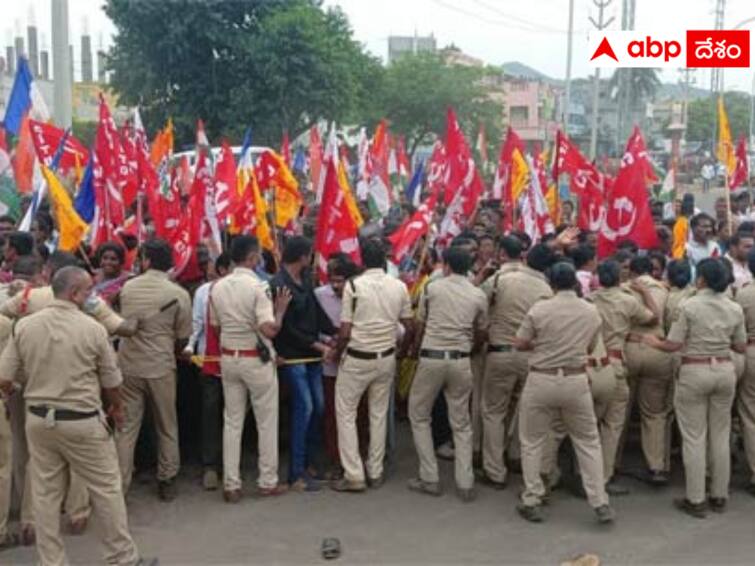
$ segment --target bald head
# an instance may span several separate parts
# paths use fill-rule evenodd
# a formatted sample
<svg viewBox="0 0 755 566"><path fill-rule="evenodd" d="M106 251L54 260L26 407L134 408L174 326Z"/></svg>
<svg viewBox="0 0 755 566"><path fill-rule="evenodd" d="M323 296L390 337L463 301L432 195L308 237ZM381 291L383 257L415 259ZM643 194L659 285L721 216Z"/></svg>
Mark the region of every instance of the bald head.
<svg viewBox="0 0 755 566"><path fill-rule="evenodd" d="M56 299L66 300L75 303L80 306L84 303L92 287L92 281L90 276L84 269L74 266L69 266L59 269L55 274L51 282L53 293Z"/></svg>

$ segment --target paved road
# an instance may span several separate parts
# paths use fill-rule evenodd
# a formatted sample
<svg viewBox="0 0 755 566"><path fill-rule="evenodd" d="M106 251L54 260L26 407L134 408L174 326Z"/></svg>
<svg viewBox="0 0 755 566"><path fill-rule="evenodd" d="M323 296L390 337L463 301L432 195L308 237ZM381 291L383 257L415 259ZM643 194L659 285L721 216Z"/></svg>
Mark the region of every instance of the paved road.
<svg viewBox="0 0 755 566"><path fill-rule="evenodd" d="M183 471L178 500L168 504L157 502L151 486L136 484L129 503L131 529L144 556L158 556L163 564L320 564L319 547L323 537L338 537L342 541L343 555L337 564L555 564L585 552L597 553L606 565L632 564L653 565L753 564L755 553L755 498L735 488L728 513L703 520L691 519L672 508L672 499L683 494L678 461L672 487L659 491L625 478L633 494L613 500L619 519L612 528L598 527L586 503L565 492L555 492L546 524L528 525L514 512L522 477L514 475L512 484L503 493L480 487L478 501L463 505L453 494L452 465L443 462L442 473L446 495L437 499L408 492L404 484L415 472L415 460L409 428L403 423L399 429L399 459L395 470L380 490L355 495L337 494L329 490L314 494L290 494L274 500L256 500L250 496L234 507L223 503L219 492L205 492L200 489L197 470ZM83 537L66 537L70 560L81 565L100 561L99 546L91 528ZM1 564L32 564L35 559L34 549L20 549L0 554ZM247 489L253 487L251 470L246 473Z"/></svg>

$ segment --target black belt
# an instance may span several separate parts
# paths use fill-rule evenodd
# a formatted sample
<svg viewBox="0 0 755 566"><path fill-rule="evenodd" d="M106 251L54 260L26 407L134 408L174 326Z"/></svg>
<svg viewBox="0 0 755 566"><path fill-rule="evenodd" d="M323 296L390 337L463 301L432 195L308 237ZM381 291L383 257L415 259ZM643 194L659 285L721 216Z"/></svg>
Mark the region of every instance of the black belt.
<svg viewBox="0 0 755 566"><path fill-rule="evenodd" d="M100 415L99 411L82 412L78 411L63 409L53 409L54 416L54 420L59 421L72 421L88 419ZM49 410L49 408L41 406L30 406L28 409L31 414L42 418L46 418Z"/></svg>
<svg viewBox="0 0 755 566"><path fill-rule="evenodd" d="M445 359L456 360L470 357L470 353L458 351L449 351L437 350L421 349L418 355L422 358L434 359L441 360Z"/></svg>
<svg viewBox="0 0 755 566"><path fill-rule="evenodd" d="M349 348L346 349L346 354L350 356L357 359L368 360L372 360L379 359L387 357L391 355L395 352L395 347L389 349L382 352L367 352L356 350Z"/></svg>
<svg viewBox="0 0 755 566"><path fill-rule="evenodd" d="M487 353L496 353L513 352L514 350L513 345L494 345L490 344L487 348Z"/></svg>

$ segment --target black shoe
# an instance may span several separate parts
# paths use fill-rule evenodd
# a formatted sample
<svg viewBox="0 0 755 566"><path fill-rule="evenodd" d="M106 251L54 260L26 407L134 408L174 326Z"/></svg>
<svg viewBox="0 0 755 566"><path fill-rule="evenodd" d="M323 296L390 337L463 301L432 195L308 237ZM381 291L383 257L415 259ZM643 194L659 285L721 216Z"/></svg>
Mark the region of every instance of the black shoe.
<svg viewBox="0 0 755 566"><path fill-rule="evenodd" d="M704 502L696 504L691 502L685 498L675 499L674 504L679 510L695 518L704 519L707 515L707 506Z"/></svg>
<svg viewBox="0 0 755 566"><path fill-rule="evenodd" d="M720 513L724 513L726 509L727 505L727 498L717 498L711 497L708 501L709 507L713 512Z"/></svg>
<svg viewBox="0 0 755 566"><path fill-rule="evenodd" d="M521 517L530 522L537 523L542 523L545 519L543 509L541 505L537 505L533 506L522 504L517 505L517 510Z"/></svg>
<svg viewBox="0 0 755 566"><path fill-rule="evenodd" d="M616 480L611 480L605 487L606 492L612 496L624 496L629 494L630 490L626 487L620 484Z"/></svg>
<svg viewBox="0 0 755 566"><path fill-rule="evenodd" d="M611 507L607 504L598 507L594 509L597 520L600 524L610 524L614 522L615 518L615 513Z"/></svg>
<svg viewBox="0 0 755 566"><path fill-rule="evenodd" d="M409 480L407 486L409 490L416 492L434 496L439 496L443 494L439 483L426 482L417 477Z"/></svg>
<svg viewBox="0 0 755 566"><path fill-rule="evenodd" d="M745 489L750 495L755 496L755 482L750 482Z"/></svg>
<svg viewBox="0 0 755 566"><path fill-rule="evenodd" d="M367 478L366 481L368 487L372 489L378 489L384 485L385 481L385 475L383 474L376 478Z"/></svg>
<svg viewBox="0 0 755 566"><path fill-rule="evenodd" d="M484 471L479 478L480 483L487 486L499 491L503 490L507 487L507 482L505 481L502 482L494 480L488 476Z"/></svg>
<svg viewBox="0 0 755 566"><path fill-rule="evenodd" d="M669 473L662 471L656 471L650 470L647 476L647 482L651 485L660 487L668 485L669 481Z"/></svg>
<svg viewBox="0 0 755 566"><path fill-rule="evenodd" d="M158 496L161 501L166 502L171 502L176 498L177 494L177 489L175 485L175 481L173 479L169 480L163 481L158 481Z"/></svg>
<svg viewBox="0 0 755 566"><path fill-rule="evenodd" d="M475 500L477 496L476 490L473 488L461 488L457 487L456 491L457 495L462 502L467 503L471 502Z"/></svg>

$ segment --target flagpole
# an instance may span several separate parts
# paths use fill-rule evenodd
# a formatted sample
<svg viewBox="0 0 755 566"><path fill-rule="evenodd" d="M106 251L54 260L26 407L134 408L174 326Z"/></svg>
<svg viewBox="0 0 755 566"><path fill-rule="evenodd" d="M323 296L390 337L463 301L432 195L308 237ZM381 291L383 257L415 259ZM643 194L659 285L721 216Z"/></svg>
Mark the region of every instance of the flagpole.
<svg viewBox="0 0 755 566"><path fill-rule="evenodd" d="M725 174L725 187L724 185L726 199L727 213L727 229L731 237L732 226L731 203L731 192L729 186L729 178L728 167Z"/></svg>

